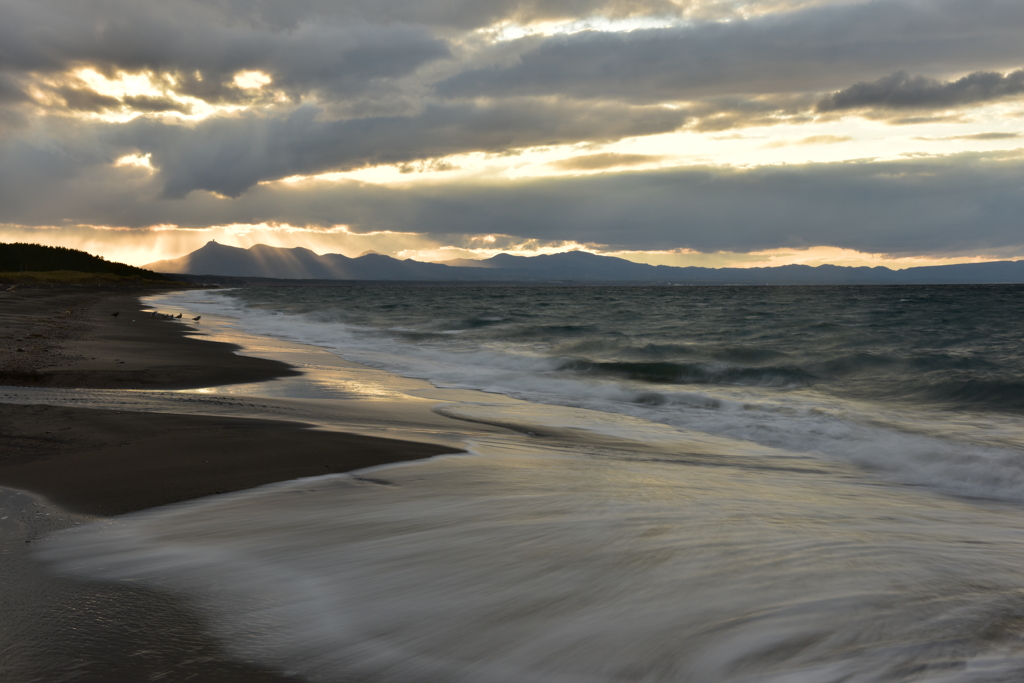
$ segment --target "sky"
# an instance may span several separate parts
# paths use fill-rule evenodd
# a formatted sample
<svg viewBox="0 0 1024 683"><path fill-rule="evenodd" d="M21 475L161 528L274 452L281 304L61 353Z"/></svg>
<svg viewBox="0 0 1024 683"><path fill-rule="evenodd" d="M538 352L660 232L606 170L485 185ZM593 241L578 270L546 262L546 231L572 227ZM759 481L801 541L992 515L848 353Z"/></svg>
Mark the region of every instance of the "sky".
<svg viewBox="0 0 1024 683"><path fill-rule="evenodd" d="M183 255L211 240L244 248L259 243L355 256L368 251L427 261L488 257L500 252L530 255L581 249L647 263L721 267L832 263L894 267L1024 258L1024 2L1014 0L401 0L0 0L0 239L74 247L134 265Z"/></svg>

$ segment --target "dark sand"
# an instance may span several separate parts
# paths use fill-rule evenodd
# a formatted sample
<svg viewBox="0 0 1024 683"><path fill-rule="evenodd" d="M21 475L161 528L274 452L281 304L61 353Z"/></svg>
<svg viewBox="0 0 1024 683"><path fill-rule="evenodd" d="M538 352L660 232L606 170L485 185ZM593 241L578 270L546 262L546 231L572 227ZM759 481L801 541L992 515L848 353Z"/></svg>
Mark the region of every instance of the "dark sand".
<svg viewBox="0 0 1024 683"><path fill-rule="evenodd" d="M67 290L22 287L12 292L0 292L0 385L100 388L156 388L179 389L261 381L300 373L279 361L235 355L235 345L185 337L196 329L193 325L152 316L150 310L143 310L136 296L119 291L104 291L86 288Z"/></svg>
<svg viewBox="0 0 1024 683"><path fill-rule="evenodd" d="M40 535L83 520L73 514L112 515L283 480L349 470L452 452L441 446L314 430L298 423L0 403L0 484L41 494L61 508L40 506L28 494L4 493L0 541L0 680L16 683L35 681L117 682L121 681L268 682L294 679L227 658L193 612L177 597L120 584L114 585L53 576L29 559L30 544ZM297 373L281 362L235 355L236 346L184 337L196 328L148 315L134 296L120 292L18 288L14 293L0 292L0 385L112 388L188 388L265 380Z"/></svg>
<svg viewBox="0 0 1024 683"><path fill-rule="evenodd" d="M114 515L285 480L354 470L376 465L429 457L453 451L443 446L356 435L312 430L299 423L185 415L125 412L62 407L0 404L0 484L39 493L67 510L94 515Z"/></svg>

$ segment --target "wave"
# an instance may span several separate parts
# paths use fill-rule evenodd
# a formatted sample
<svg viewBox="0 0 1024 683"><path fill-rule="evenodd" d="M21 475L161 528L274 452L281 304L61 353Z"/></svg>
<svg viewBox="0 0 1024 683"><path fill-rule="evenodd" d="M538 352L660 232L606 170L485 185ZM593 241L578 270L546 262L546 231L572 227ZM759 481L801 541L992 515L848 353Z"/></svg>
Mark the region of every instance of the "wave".
<svg viewBox="0 0 1024 683"><path fill-rule="evenodd" d="M585 355L597 357L604 359L651 360L662 360L684 358L692 356L698 353L698 347L689 344L653 343L641 345L635 345L628 341L604 338L593 338L585 340L561 344L554 347L552 352L557 355L564 355L568 356Z"/></svg>
<svg viewBox="0 0 1024 683"><path fill-rule="evenodd" d="M900 370L916 357L954 363L987 364L954 354L898 353L882 349L840 356L838 365L803 363L746 364L709 360L600 359L612 355L708 355L711 344L639 344L623 338L583 338L569 344L509 343L502 345L463 334L420 335L423 327L400 331L337 322L324 324L306 316L276 315L266 310L242 309L224 295L204 294L209 309L241 317L244 326L255 332L328 347L349 360L407 376L425 379L440 387L480 390L535 402L629 415L645 420L851 463L875 472L884 479L963 496L1024 502L1023 427L1012 413L1024 411L1024 382L964 371L957 375L941 372L906 374ZM770 354L758 355L759 345L718 346L769 360ZM585 357L570 357L562 354L569 349L590 351ZM572 334L586 326L564 325ZM799 357L795 349L786 359ZM971 409L973 414L953 411Z"/></svg>
<svg viewBox="0 0 1024 683"><path fill-rule="evenodd" d="M574 358L561 364L559 370L608 376L654 383L695 384L716 384L786 388L810 386L815 376L797 367L745 367L722 363L619 362L597 362Z"/></svg>
<svg viewBox="0 0 1024 683"><path fill-rule="evenodd" d="M842 472L759 469L746 472L647 461L642 470L611 460L505 454L435 459L387 469L387 487L364 477L339 475L288 482L137 513L113 521L80 526L35 545L37 557L59 570L94 579L124 581L188 596L235 657L319 680L479 683L604 683L858 681L1003 682L1020 680L1019 627L1024 614L1019 567L1023 541L1019 515L993 506L974 507L882 486L866 486Z"/></svg>
<svg viewBox="0 0 1024 683"><path fill-rule="evenodd" d="M708 346L696 344L661 343L634 344L629 340L599 338L563 344L554 348L552 353L571 356L576 355L596 357L603 361L647 361L714 360L753 365L774 362L780 359L791 358L791 354L771 347L755 346Z"/></svg>
<svg viewBox="0 0 1024 683"><path fill-rule="evenodd" d="M593 334L598 331L598 327L591 325L553 324L545 324L543 325L528 325L514 326L502 329L499 336L503 339L512 340L532 340L549 341L567 336L576 336L586 334Z"/></svg>
<svg viewBox="0 0 1024 683"><path fill-rule="evenodd" d="M989 410L1010 413L1024 413L1024 381L1009 380L994 378L950 377L948 373L935 373L939 376L926 378L908 387L899 385L882 389L879 393L890 396L894 400L904 400L911 398L920 403L953 409L972 410Z"/></svg>
<svg viewBox="0 0 1024 683"><path fill-rule="evenodd" d="M997 365L985 359L938 353L911 353L903 352L860 352L832 357L811 364L815 371L823 375L838 377L853 376L868 373L884 372L893 374L898 373L908 377L914 375L921 376L926 373L958 371L963 372L976 372L996 369Z"/></svg>

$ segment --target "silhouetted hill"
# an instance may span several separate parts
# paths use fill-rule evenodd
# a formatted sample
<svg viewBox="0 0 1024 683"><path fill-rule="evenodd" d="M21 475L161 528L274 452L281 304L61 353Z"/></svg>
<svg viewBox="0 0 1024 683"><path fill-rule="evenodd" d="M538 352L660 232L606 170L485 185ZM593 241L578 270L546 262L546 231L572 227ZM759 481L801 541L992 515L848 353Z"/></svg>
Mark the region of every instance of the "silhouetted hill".
<svg viewBox="0 0 1024 683"><path fill-rule="evenodd" d="M148 280L171 281L167 276L153 271L107 260L80 250L25 243L0 243L0 271L5 273L70 271L95 274L110 274L130 278L135 277Z"/></svg>
<svg viewBox="0 0 1024 683"><path fill-rule="evenodd" d="M402 260L374 253L351 258L338 254L318 255L305 248L286 249L259 245L246 249L221 245L213 241L182 258L151 263L147 267L162 272L198 275L327 280L566 282L630 282L635 283L791 285L876 284L981 284L1024 283L1024 262L996 262L913 268L897 271L882 267L857 267L792 265L768 268L718 268L655 266L579 251L529 257L503 254L468 264L464 258L444 264Z"/></svg>
<svg viewBox="0 0 1024 683"><path fill-rule="evenodd" d="M357 258L350 258L340 254L317 255L314 251L299 247L289 249L258 245L245 249L223 245L212 240L199 249L180 258L151 263L146 266L161 272L172 273L301 279L389 280L443 279L449 268L439 264L403 261L375 253L367 253Z"/></svg>

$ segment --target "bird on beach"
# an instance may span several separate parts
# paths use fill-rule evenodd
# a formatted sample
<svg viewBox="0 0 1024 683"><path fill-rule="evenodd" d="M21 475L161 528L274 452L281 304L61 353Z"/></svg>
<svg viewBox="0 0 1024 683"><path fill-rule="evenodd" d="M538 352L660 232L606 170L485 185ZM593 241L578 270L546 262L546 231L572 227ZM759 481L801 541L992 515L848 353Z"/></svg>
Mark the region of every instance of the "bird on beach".
<svg viewBox="0 0 1024 683"><path fill-rule="evenodd" d="M182 313L179 313L176 317L176 319L178 319L182 318Z"/></svg>
<svg viewBox="0 0 1024 683"><path fill-rule="evenodd" d="M112 317L117 318L120 312L119 311L111 314Z"/></svg>
<svg viewBox="0 0 1024 683"><path fill-rule="evenodd" d="M201 317L201 314L200 316L197 316L192 320L198 323L200 321Z"/></svg>

